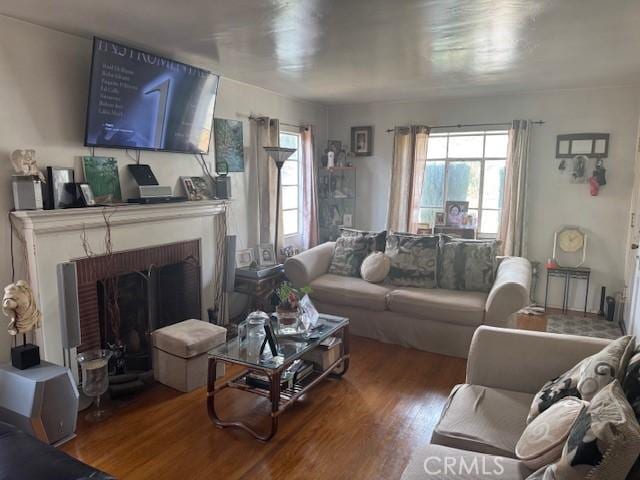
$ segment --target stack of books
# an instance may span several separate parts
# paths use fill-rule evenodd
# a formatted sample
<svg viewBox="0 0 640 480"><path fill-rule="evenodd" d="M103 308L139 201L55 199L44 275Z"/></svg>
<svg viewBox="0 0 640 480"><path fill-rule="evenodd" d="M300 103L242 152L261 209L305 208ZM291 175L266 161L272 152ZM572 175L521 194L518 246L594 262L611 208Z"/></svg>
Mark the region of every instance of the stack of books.
<svg viewBox="0 0 640 480"><path fill-rule="evenodd" d="M307 377L313 372L314 364L310 362L304 361L299 359L293 362L283 373L281 377L281 388L285 389L294 387L292 386L301 381ZM256 388L268 390L270 389L270 381L268 376L255 372L251 372L245 376L247 385Z"/></svg>
<svg viewBox="0 0 640 480"><path fill-rule="evenodd" d="M303 355L303 359L316 365L319 370L325 371L340 358L342 352L341 345L342 341L339 337L330 336L321 342L318 347Z"/></svg>

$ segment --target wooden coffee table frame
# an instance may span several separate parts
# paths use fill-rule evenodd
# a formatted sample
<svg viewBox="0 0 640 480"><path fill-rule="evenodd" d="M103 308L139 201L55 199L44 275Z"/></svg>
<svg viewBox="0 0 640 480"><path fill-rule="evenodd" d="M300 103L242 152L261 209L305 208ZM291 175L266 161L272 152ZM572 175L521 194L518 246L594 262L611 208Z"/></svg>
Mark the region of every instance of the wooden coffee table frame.
<svg viewBox="0 0 640 480"><path fill-rule="evenodd" d="M281 389L281 373L309 350L304 351L287 359L282 365L276 368L261 368L257 366L248 367L238 374L216 386L215 384L217 363L220 362L247 367L244 363L224 358L218 358L213 355L208 358L207 409L211 421L220 428L234 427L244 430L260 441L267 442L277 433L279 416L302 396L323 379L328 376L340 378L348 371L350 355L349 346L349 327L348 323L330 335L339 335L342 341L342 353L339 359L335 362L325 371L316 371L291 387ZM248 392L268 398L271 403L271 425L268 432L261 434L245 423L240 421L226 421L221 419L216 411L215 402L216 394L226 388L232 388ZM270 380L270 390L253 387L246 384L245 377L249 372L257 372L268 376Z"/></svg>

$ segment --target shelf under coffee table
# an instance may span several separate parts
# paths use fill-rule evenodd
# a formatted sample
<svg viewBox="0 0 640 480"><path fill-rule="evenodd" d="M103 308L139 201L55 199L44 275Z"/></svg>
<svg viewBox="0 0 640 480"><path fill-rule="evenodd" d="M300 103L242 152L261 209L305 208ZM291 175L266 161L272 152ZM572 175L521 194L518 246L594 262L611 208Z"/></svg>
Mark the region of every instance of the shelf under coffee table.
<svg viewBox="0 0 640 480"><path fill-rule="evenodd" d="M347 318L321 314L318 322L310 337L299 336L279 339L280 356L272 357L268 345L263 356L259 358L255 352L248 352L246 346L234 339L209 351L208 370L207 405L209 416L213 423L221 428L232 427L243 429L261 441L269 441L277 432L279 415L320 381L328 376L339 378L347 372L349 365L349 341L348 334L349 322ZM240 421L226 421L221 419L216 411L215 400L217 393L226 388L232 388L248 392L268 398L271 402L271 428L264 434L258 433L250 426ZM341 351L338 359L325 370L315 370L305 378L286 388L281 387L281 375L293 362L312 350L319 347L320 343L330 336L338 336L341 340ZM216 366L218 362L244 367L241 372L215 386ZM261 388L247 384L246 377L251 372L263 374L269 378L269 388Z"/></svg>

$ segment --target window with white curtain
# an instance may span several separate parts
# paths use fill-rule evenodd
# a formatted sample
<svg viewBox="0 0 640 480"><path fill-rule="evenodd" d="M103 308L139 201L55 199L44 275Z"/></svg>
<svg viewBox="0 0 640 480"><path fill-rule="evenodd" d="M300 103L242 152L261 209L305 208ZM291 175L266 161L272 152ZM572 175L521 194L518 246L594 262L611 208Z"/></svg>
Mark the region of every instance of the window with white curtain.
<svg viewBox="0 0 640 480"><path fill-rule="evenodd" d="M284 162L282 169L282 198L281 205L283 229L283 235L288 236L298 235L300 232L301 190L301 173L300 162L301 154L300 150L301 146L301 137L299 133L289 132L280 132L279 138L281 147L288 148L293 148L297 150Z"/></svg>
<svg viewBox="0 0 640 480"><path fill-rule="evenodd" d="M420 203L419 222L434 225L436 212L444 212L445 201L469 201L469 213L475 217L478 227L478 237L493 238L498 234L504 191L505 170L508 142L508 130L488 130L468 132L432 132L429 136L423 187Z"/></svg>

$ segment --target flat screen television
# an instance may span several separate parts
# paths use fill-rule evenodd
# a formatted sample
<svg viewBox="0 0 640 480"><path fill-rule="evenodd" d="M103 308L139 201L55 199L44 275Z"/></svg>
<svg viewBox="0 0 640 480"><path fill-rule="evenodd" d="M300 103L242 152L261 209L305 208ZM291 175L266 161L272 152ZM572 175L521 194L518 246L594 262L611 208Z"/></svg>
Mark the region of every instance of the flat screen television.
<svg viewBox="0 0 640 480"><path fill-rule="evenodd" d="M206 70L106 40L94 37L90 85L85 136L85 146L179 152L184 153L208 153L209 149L219 76Z"/></svg>

